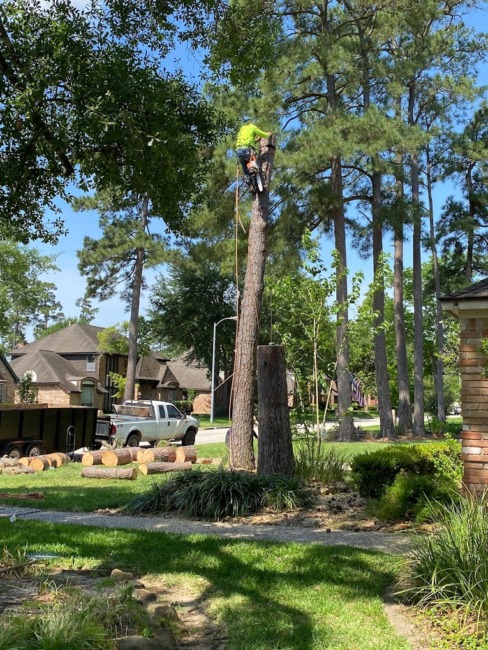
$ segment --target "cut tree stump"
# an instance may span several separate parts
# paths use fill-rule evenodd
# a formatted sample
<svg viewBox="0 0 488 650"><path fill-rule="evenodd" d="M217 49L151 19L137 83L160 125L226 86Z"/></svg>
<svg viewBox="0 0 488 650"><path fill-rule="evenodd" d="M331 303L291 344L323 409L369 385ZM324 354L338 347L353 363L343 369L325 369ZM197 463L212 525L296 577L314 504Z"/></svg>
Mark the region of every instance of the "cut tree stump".
<svg viewBox="0 0 488 650"><path fill-rule="evenodd" d="M86 467L90 467L94 465L98 465L102 464L102 456L106 450L100 450L87 452L82 456L82 465Z"/></svg>
<svg viewBox="0 0 488 650"><path fill-rule="evenodd" d="M30 459L29 468L34 470L36 472L44 471L48 469L52 466L50 459L39 456L40 457L35 457Z"/></svg>
<svg viewBox="0 0 488 650"><path fill-rule="evenodd" d="M169 447L162 447L147 449L139 449L137 456L137 460L139 463L168 462L175 462L176 458L176 448L167 446Z"/></svg>
<svg viewBox="0 0 488 650"><path fill-rule="evenodd" d="M195 446L182 446L176 448L176 457L175 462L179 463L188 461L192 463L195 463L197 459L197 450Z"/></svg>
<svg viewBox="0 0 488 650"><path fill-rule="evenodd" d="M80 476L87 478L102 479L116 479L135 480L137 477L137 471L135 467L129 468L110 468L106 467L102 468L90 467L84 467Z"/></svg>
<svg viewBox="0 0 488 650"><path fill-rule="evenodd" d="M114 467L123 465L127 465L133 462L133 457L131 452L129 448L122 448L124 449L106 450L102 455L101 461L103 465L107 467Z"/></svg>
<svg viewBox="0 0 488 650"><path fill-rule="evenodd" d="M140 464L138 469L141 473L146 475L163 473L175 471L186 471L192 469L192 462L154 462L152 463L144 463Z"/></svg>

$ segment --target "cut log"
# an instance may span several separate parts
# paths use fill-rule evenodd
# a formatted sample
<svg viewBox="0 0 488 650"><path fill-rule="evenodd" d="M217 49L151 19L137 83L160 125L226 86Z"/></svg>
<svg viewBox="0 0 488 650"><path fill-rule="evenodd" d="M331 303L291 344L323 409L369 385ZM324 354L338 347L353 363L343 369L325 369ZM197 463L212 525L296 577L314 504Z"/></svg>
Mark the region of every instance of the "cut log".
<svg viewBox="0 0 488 650"><path fill-rule="evenodd" d="M106 450L99 450L95 451L92 451L84 453L81 461L83 466L88 467L94 465L98 465L102 464L102 456Z"/></svg>
<svg viewBox="0 0 488 650"><path fill-rule="evenodd" d="M175 462L179 463L188 461L192 463L195 463L197 459L197 450L195 446L181 446L176 448L176 458Z"/></svg>
<svg viewBox="0 0 488 650"><path fill-rule="evenodd" d="M52 458L51 455L40 455L38 456L32 456L27 458L29 462L28 466L31 466L31 462L39 459L46 462L50 468L52 466L57 467L57 460Z"/></svg>
<svg viewBox="0 0 488 650"><path fill-rule="evenodd" d="M69 455L62 452L55 452L53 453L44 455L47 457L55 460L55 464L59 467L59 466L70 463L71 462L71 458Z"/></svg>
<svg viewBox="0 0 488 650"><path fill-rule="evenodd" d="M40 456L38 457L31 458L29 465L29 468L33 469L35 472L44 471L51 467L51 461L48 459Z"/></svg>
<svg viewBox="0 0 488 650"><path fill-rule="evenodd" d="M183 462L179 463L173 462L154 462L152 463L141 463L139 466L139 470L141 473L146 475L163 473L175 471L186 471L192 469L192 462Z"/></svg>
<svg viewBox="0 0 488 650"><path fill-rule="evenodd" d="M84 467L80 476L87 478L104 479L116 479L135 480L137 477L137 470L135 467L129 468L113 468L105 467L101 468L89 467Z"/></svg>
<svg viewBox="0 0 488 650"><path fill-rule="evenodd" d="M125 450L130 452L132 460L132 462L133 462L137 461L138 451L139 453L140 449L139 447L126 447Z"/></svg>
<svg viewBox="0 0 488 650"><path fill-rule="evenodd" d="M8 458L9 457L5 457L0 459L0 466L1 468L10 467L15 467L19 466L21 458L20 460Z"/></svg>
<svg viewBox="0 0 488 650"><path fill-rule="evenodd" d="M18 467L19 466L28 467L31 459L30 457L22 457L16 461Z"/></svg>
<svg viewBox="0 0 488 650"><path fill-rule="evenodd" d="M31 474L35 473L33 468L22 466L18 466L16 467L7 467L2 470L2 474L16 475L19 474Z"/></svg>
<svg viewBox="0 0 488 650"><path fill-rule="evenodd" d="M167 446L169 447L160 447L148 449L140 449L137 455L137 460L139 463L168 462L175 462L176 458L176 448Z"/></svg>
<svg viewBox="0 0 488 650"><path fill-rule="evenodd" d="M102 464L107 467L115 467L123 465L127 465L133 462L132 454L129 448L122 448L124 449L106 450L102 455Z"/></svg>

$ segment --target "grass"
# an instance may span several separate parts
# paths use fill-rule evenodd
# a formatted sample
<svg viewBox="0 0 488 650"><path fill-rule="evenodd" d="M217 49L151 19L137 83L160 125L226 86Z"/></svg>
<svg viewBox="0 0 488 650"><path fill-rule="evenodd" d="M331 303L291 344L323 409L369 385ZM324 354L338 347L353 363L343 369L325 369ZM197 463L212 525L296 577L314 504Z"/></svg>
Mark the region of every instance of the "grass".
<svg viewBox="0 0 488 650"><path fill-rule="evenodd" d="M57 553L60 557L54 562L57 567L73 569L111 569L115 567L132 571L138 576L149 576L168 586L185 585L190 589L197 589L208 604L210 615L223 626L228 637L227 650L268 650L276 648L294 650L408 650L408 644L393 631L384 616L382 594L395 577L397 560L388 555L344 547L326 547L315 545L283 544L223 539L204 536L183 536L143 531L111 529L109 535L106 530L83 526L55 525L18 519L15 525L0 519L0 534L4 543L12 552L21 546L30 552Z"/></svg>
<svg viewBox="0 0 488 650"><path fill-rule="evenodd" d="M199 429L217 428L230 427L232 422L229 418L225 417L214 417L212 424L210 421L210 416L206 414L191 414L198 419L199 423Z"/></svg>
<svg viewBox="0 0 488 650"><path fill-rule="evenodd" d="M154 485L166 480L169 475L159 475L145 476L140 473L136 481L86 479L81 477L81 463L73 463L53 470L23 475L0 475L1 491L10 494L32 492L42 492L44 499L35 501L8 499L8 505L28 506L32 505L36 508L57 510L91 512L98 509L123 507L133 498L145 492ZM325 449L335 449L348 463L355 455L385 447L386 444L409 444L402 443L365 442L357 443L334 443L325 442L321 445ZM198 446L199 457L225 457L227 452L224 442ZM294 443L296 447L306 444L303 440L298 440Z"/></svg>

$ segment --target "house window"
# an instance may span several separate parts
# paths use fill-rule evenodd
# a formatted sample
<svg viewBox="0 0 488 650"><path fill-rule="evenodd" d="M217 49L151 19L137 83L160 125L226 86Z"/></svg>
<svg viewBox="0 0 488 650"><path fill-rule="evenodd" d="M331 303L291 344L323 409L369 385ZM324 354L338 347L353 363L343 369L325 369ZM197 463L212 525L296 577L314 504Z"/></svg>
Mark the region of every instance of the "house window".
<svg viewBox="0 0 488 650"><path fill-rule="evenodd" d="M6 383L2 382L0 382L0 403L6 402Z"/></svg>
<svg viewBox="0 0 488 650"><path fill-rule="evenodd" d="M82 382L82 393L81 406L94 406L94 384L90 382Z"/></svg>
<svg viewBox="0 0 488 650"><path fill-rule="evenodd" d="M86 364L86 371L89 372L95 372L96 370L96 360L95 356L89 356L91 357L87 357Z"/></svg>

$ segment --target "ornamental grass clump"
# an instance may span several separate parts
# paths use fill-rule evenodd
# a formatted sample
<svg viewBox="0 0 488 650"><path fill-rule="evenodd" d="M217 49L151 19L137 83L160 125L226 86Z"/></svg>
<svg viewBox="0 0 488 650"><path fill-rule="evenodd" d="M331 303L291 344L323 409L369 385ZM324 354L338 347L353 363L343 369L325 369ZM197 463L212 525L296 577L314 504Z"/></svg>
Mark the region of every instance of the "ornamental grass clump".
<svg viewBox="0 0 488 650"><path fill-rule="evenodd" d="M488 622L488 493L479 496L471 495L460 497L441 507L435 502L430 502L432 518L437 520L438 526L434 533L428 536L417 536L414 541L415 547L410 553L399 579L397 594L402 595L404 599L424 607L438 606L464 610L466 618L474 615L478 621Z"/></svg>
<svg viewBox="0 0 488 650"><path fill-rule="evenodd" d="M325 445L315 439L309 438L295 447L294 453L295 457L295 465L294 467L295 475L307 481L314 480L318 481L324 484L329 484L344 480L345 472L346 458L336 448Z"/></svg>
<svg viewBox="0 0 488 650"><path fill-rule="evenodd" d="M277 511L296 508L310 499L309 493L299 479L273 476L261 477L249 472L219 469L214 471L194 471L177 474L168 480L161 483L155 483L149 491L139 496L127 504L126 511L132 514L150 513L154 514L173 511L194 517L217 521L227 517L234 517L252 514L265 507L269 507Z"/></svg>

